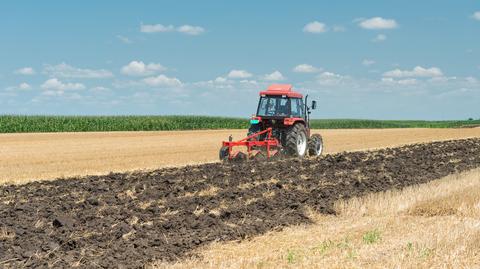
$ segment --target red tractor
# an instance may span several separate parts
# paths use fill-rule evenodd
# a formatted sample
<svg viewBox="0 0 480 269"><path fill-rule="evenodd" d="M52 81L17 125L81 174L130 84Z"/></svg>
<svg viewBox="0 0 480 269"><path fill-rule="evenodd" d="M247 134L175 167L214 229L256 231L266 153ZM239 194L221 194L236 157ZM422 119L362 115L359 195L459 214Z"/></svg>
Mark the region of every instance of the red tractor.
<svg viewBox="0 0 480 269"><path fill-rule="evenodd" d="M251 119L247 137L238 141L232 141L231 135L228 141L224 141L220 150L219 156L221 160L267 159L285 156L290 156L302 158L308 154L311 156L317 156L321 155L323 148L323 144L322 137L318 134L311 134L309 114L310 116L310 109L316 109L316 101L312 101L311 106L307 106L308 95L303 99L303 95L293 90L291 85L270 85L267 90L260 92L260 98L256 114ZM238 151L234 151L233 148L238 146L246 146L246 152Z"/></svg>

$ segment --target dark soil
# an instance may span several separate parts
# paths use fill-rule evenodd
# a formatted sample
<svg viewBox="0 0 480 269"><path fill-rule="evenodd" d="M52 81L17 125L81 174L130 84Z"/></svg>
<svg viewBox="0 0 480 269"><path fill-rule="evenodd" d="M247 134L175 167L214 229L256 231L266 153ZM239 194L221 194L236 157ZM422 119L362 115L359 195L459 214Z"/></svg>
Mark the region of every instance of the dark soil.
<svg viewBox="0 0 480 269"><path fill-rule="evenodd" d="M309 223L307 208L311 208L321 213L334 214L333 204L337 200L426 182L451 174L475 168L480 166L480 139L462 140L428 143L374 151L344 153L304 160L291 159L275 162L228 164L219 163L157 170L152 172L121 173L47 182L37 182L16 186L0 186L0 267L15 268L20 266L35 267L69 267L77 265L84 267L138 267L155 260L175 261L194 254L194 250L213 241L240 240L291 225Z"/></svg>

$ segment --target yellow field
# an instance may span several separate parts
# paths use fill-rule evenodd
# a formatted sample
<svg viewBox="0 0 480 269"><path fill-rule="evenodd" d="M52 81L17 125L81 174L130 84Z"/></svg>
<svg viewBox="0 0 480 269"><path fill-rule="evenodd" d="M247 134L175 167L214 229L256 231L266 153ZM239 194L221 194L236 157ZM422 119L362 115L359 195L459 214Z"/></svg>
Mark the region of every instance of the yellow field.
<svg viewBox="0 0 480 269"><path fill-rule="evenodd" d="M392 191L336 202L337 215L320 215L312 211L310 215L315 224L290 227L280 232L271 232L247 241L214 243L197 251L201 257L172 263L157 263L146 266L154 268L479 268L480 260L480 169L459 175L454 175L418 186L409 187L401 191ZM31 134L0 134L0 183L10 182L21 183L39 179L52 179L56 177L107 173L113 171L125 171L217 161L220 141L232 133L236 139L244 136L244 130L221 130L215 131L140 132ZM480 137L480 129L398 129L376 130L316 130L324 136L326 153L378 148L412 143L472 137Z"/></svg>
<svg viewBox="0 0 480 269"><path fill-rule="evenodd" d="M419 186L410 187L403 190L376 194L337 203L338 216L327 216L311 214L311 218L315 220L316 224L290 227L281 232L274 232L243 242L215 243L198 252L205 258L189 260L173 264L153 264L152 268L325 268L479 268L480 262L480 169L459 175L451 176Z"/></svg>
<svg viewBox="0 0 480 269"><path fill-rule="evenodd" d="M20 183L37 180L83 175L104 174L113 171L117 172L126 171L211 162L218 160L218 151L221 141L226 140L231 133L237 139L243 138L246 130L215 130L213 131L184 131L138 132L84 133L5 134L0 134L0 183ZM321 133L324 139L326 153L377 148L407 144L411 143L471 137L480 137L480 128L473 129L396 129L370 130L366 129L356 130L316 130L315 132Z"/></svg>

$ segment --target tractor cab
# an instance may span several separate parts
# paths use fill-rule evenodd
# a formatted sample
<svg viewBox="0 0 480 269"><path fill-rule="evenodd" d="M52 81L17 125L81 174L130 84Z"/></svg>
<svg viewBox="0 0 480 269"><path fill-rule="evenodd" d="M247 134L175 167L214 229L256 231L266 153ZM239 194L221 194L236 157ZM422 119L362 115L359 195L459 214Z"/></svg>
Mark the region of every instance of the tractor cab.
<svg viewBox="0 0 480 269"><path fill-rule="evenodd" d="M274 118L281 118L290 117L305 118L305 113L304 108L303 99L299 98L291 98L286 96L272 95L265 95L260 97L260 98L256 115L257 116L265 118L269 117Z"/></svg>
<svg viewBox="0 0 480 269"><path fill-rule="evenodd" d="M306 104L308 96L304 100L302 94L294 91L293 90L291 85L274 84L267 88L267 90L260 92L260 98L257 109L257 113L251 118L251 124L274 125L278 127L286 126L290 126L296 123L302 123L309 129L308 123L309 119L310 109L315 109L316 103L315 101L312 102L312 106L308 107ZM255 126L256 129L264 129L259 126Z"/></svg>

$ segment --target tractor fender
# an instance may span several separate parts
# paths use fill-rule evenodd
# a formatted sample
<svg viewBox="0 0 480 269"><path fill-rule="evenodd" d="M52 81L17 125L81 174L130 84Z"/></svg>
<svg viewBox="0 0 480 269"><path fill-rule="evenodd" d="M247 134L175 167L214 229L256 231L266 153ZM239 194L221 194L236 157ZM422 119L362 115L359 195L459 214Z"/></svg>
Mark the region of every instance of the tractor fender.
<svg viewBox="0 0 480 269"><path fill-rule="evenodd" d="M296 124L303 124L303 125L305 128L307 133L307 137L310 137L310 129L307 125L304 119L302 118L285 118L284 121L284 125L287 126L292 127Z"/></svg>
<svg viewBox="0 0 480 269"><path fill-rule="evenodd" d="M305 125L305 120L302 118L284 118L284 122L283 122L285 126L293 126L294 124L301 123L304 125Z"/></svg>

